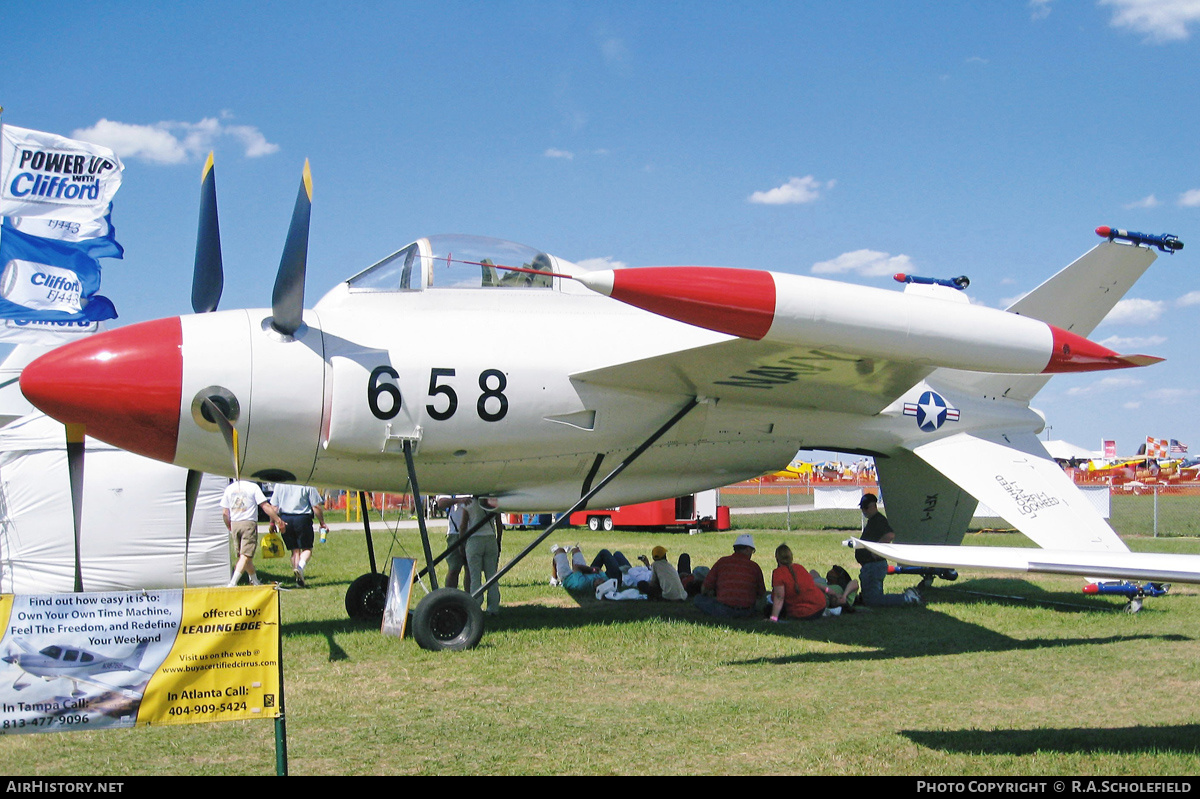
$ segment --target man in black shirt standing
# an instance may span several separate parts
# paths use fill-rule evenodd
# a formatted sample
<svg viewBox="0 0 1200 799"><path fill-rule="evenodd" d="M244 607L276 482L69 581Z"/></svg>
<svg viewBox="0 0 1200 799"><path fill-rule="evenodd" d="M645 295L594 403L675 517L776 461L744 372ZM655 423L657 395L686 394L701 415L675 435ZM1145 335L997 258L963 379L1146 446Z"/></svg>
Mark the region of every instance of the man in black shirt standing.
<svg viewBox="0 0 1200 799"><path fill-rule="evenodd" d="M861 595L863 604L869 607L886 607L920 603L921 598L915 589L909 588L902 594L885 595L883 588L884 579L887 574L887 560L866 549L855 549L855 557L861 567L860 572ZM866 521L861 536L862 540L877 543L891 543L896 536L886 518L878 509L878 499L874 493L865 493L860 500L860 509Z"/></svg>

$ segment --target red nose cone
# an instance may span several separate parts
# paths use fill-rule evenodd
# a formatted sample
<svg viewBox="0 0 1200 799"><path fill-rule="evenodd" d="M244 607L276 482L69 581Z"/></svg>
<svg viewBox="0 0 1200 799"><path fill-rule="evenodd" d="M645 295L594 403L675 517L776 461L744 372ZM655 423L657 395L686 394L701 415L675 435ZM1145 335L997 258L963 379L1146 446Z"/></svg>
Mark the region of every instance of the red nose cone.
<svg viewBox="0 0 1200 799"><path fill-rule="evenodd" d="M20 378L21 391L33 405L59 421L84 425L86 434L124 449L166 462L174 461L180 412L182 371L181 326L177 317L120 328L60 347L26 366Z"/></svg>

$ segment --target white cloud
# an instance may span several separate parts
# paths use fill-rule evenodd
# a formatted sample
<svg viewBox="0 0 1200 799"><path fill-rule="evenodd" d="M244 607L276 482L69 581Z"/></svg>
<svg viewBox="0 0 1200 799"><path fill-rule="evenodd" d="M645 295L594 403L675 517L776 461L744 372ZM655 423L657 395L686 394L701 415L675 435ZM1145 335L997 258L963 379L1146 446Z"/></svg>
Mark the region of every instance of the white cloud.
<svg viewBox="0 0 1200 799"><path fill-rule="evenodd" d="M1183 295L1176 300L1176 305L1182 307L1200 304L1200 291L1192 291Z"/></svg>
<svg viewBox="0 0 1200 799"><path fill-rule="evenodd" d="M1127 204L1123 206L1125 209L1148 208L1153 208L1159 206L1160 202L1153 193L1144 198Z"/></svg>
<svg viewBox="0 0 1200 799"><path fill-rule="evenodd" d="M863 249L841 254L834 259L814 264L811 270L812 274L838 274L853 273L865 276L890 276L898 272L911 272L912 264L910 257L904 254L893 256L887 253Z"/></svg>
<svg viewBox="0 0 1200 799"><path fill-rule="evenodd" d="M614 259L610 256L590 258L575 262L578 267L579 266L589 271L597 271L627 268L628 264Z"/></svg>
<svg viewBox="0 0 1200 799"><path fill-rule="evenodd" d="M1123 391L1141 386L1143 381L1135 378L1113 377L1106 377L1085 386L1072 387L1066 391L1066 395L1072 397L1085 396L1114 391Z"/></svg>
<svg viewBox="0 0 1200 799"><path fill-rule="evenodd" d="M177 164L201 157L214 148L218 139L228 137L237 141L242 148L245 157L252 158L271 154L279 150L279 145L268 142L263 134L253 126L228 124L211 116L196 123L165 121L147 125L123 123L102 118L90 128L77 129L71 133L73 137L110 147L123 159L140 159L161 164Z"/></svg>
<svg viewBox="0 0 1200 799"><path fill-rule="evenodd" d="M1147 324L1155 322L1161 317L1166 305L1165 301L1132 298L1119 301L1101 323L1122 324Z"/></svg>
<svg viewBox="0 0 1200 799"><path fill-rule="evenodd" d="M1166 342L1166 337L1154 335L1143 337L1129 337L1111 336L1096 343L1118 352L1128 353L1137 350L1142 350L1160 345Z"/></svg>
<svg viewBox="0 0 1200 799"><path fill-rule="evenodd" d="M1051 12L1051 0L1029 0L1029 7L1031 11L1031 19L1038 20L1046 18Z"/></svg>
<svg viewBox="0 0 1200 799"><path fill-rule="evenodd" d="M602 57L607 65L622 67L627 64L629 57L629 51L625 43L622 39L612 36L602 36L599 41L599 46Z"/></svg>
<svg viewBox="0 0 1200 799"><path fill-rule="evenodd" d="M831 180L824 184L809 175L801 178L795 176L781 186L764 191L757 191L751 194L747 201L752 203L773 205L792 204L803 204L813 202L820 198L820 192L822 188L832 188L835 182Z"/></svg>
<svg viewBox="0 0 1200 799"><path fill-rule="evenodd" d="M1200 0L1101 0L1101 4L1113 7L1113 16L1109 24L1114 27L1131 29L1146 36L1145 41L1157 43L1189 39L1189 24L1200 22Z"/></svg>
<svg viewBox="0 0 1200 799"><path fill-rule="evenodd" d="M1200 189L1191 189L1180 195L1178 202L1179 206L1190 207L1200 207Z"/></svg>
<svg viewBox="0 0 1200 799"><path fill-rule="evenodd" d="M1190 401L1200 393L1200 390L1193 389L1173 388L1161 388L1151 390L1145 393L1146 398L1159 401L1164 404L1178 404Z"/></svg>
<svg viewBox="0 0 1200 799"><path fill-rule="evenodd" d="M572 152L555 148L547 148L543 154L545 157L558 159L571 160L575 157Z"/></svg>

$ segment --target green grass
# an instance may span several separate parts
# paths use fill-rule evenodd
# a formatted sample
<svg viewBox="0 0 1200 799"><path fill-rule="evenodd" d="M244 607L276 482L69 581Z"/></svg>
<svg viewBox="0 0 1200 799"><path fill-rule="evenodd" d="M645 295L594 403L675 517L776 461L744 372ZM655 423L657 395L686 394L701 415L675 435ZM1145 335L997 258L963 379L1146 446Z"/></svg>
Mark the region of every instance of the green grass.
<svg viewBox="0 0 1200 799"><path fill-rule="evenodd" d="M543 544L502 582L504 609L475 651L433 654L346 618L342 602L348 582L367 569L362 534L337 533L315 553L307 590L289 590L281 596L291 774L703 774L1120 775L1193 774L1200 765L1200 716L1194 702L1200 658L1200 591L1182 585L1135 616L1120 613L1121 600L1083 596L1077 578L1009 579L973 573L930 593L925 607L874 611L810 623L716 622L683 605L579 601L547 584L548 546ZM0 737L0 772L12 775L272 774L273 724L261 721ZM632 557L659 542L706 565L728 552L735 533L690 536L573 530L550 541L579 541L590 556L600 547L619 548ZM789 532L755 529L758 562L766 568L775 545L786 540L805 566L852 565L842 532ZM1134 540L1132 548L1200 553L1198 540ZM402 533L394 546L377 534L377 552L420 554L416 533ZM967 543L1013 545L1018 537L979 534ZM259 569L291 584L281 562L265 561ZM509 532L504 553L511 556L531 535ZM914 583L914 578L892 577L887 586L894 592Z"/></svg>

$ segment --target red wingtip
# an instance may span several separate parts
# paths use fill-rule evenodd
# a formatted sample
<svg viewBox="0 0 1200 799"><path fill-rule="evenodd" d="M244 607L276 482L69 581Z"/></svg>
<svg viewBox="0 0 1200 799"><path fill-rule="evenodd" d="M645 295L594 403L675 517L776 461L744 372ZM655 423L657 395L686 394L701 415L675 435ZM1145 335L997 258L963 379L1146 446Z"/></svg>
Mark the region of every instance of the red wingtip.
<svg viewBox="0 0 1200 799"><path fill-rule="evenodd" d="M898 282L905 282L907 275L904 273L897 273L893 275L893 279Z"/></svg>
<svg viewBox="0 0 1200 799"><path fill-rule="evenodd" d="M1096 234L1102 237L1107 237L1111 236L1112 232L1111 227L1107 226L1100 226L1095 229Z"/></svg>

